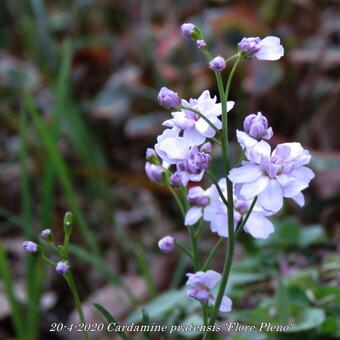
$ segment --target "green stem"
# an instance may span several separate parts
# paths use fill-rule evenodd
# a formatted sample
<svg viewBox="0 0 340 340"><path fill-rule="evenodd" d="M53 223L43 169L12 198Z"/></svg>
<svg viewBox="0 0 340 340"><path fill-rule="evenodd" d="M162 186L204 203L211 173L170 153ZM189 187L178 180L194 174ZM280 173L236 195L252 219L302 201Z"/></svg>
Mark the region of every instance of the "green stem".
<svg viewBox="0 0 340 340"><path fill-rule="evenodd" d="M249 217L251 213L252 212L257 200L257 197L255 197L252 202L245 216L242 220L240 224L237 228L235 234L235 238L238 235L246 223L249 218Z"/></svg>
<svg viewBox="0 0 340 340"><path fill-rule="evenodd" d="M71 272L69 270L64 276L71 291L72 295L79 317L81 323L85 323L85 320L83 311L81 305L81 303L78 292L75 285L73 277ZM85 340L89 340L89 336L86 330L84 328L83 331L83 336Z"/></svg>
<svg viewBox="0 0 340 340"><path fill-rule="evenodd" d="M176 246L181 250L192 260L193 260L192 254L181 244L179 242L175 241Z"/></svg>
<svg viewBox="0 0 340 340"><path fill-rule="evenodd" d="M206 327L208 324L208 318L207 303L203 303L201 304L202 306L203 322Z"/></svg>
<svg viewBox="0 0 340 340"><path fill-rule="evenodd" d="M216 187L217 191L218 191L219 195L226 207L228 207L228 203L222 190L218 183L218 182L215 176L208 170L206 170L206 172L209 176L213 182Z"/></svg>
<svg viewBox="0 0 340 340"><path fill-rule="evenodd" d="M225 92L224 92L221 72L215 72L221 102L222 116L222 149L225 172L226 173L228 212L228 242L227 255L223 270L222 277L213 311L209 321L209 325L213 325L216 320L217 316L227 284L232 263L234 251L235 236L234 225L234 215L233 192L233 187L232 182L228 179L228 174L230 170L230 163L228 137L228 126L227 103L232 79L242 56L238 55L235 63L229 75ZM211 333L206 333L203 339L208 339Z"/></svg>
<svg viewBox="0 0 340 340"><path fill-rule="evenodd" d="M185 219L185 217L186 213L182 203L178 195L175 190L170 186L172 185L167 185L168 190L170 191L174 198L182 215L183 219Z"/></svg>
<svg viewBox="0 0 340 340"><path fill-rule="evenodd" d="M211 251L206 260L204 264L203 263L202 271L205 271L208 267L211 261L214 257L220 245L223 243L224 239L222 238L220 238Z"/></svg>

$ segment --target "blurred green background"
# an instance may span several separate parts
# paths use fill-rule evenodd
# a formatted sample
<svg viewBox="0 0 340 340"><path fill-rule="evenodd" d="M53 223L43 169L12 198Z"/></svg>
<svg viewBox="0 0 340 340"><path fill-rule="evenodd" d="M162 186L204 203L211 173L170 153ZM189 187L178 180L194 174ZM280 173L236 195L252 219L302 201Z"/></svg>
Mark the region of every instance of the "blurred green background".
<svg viewBox="0 0 340 340"><path fill-rule="evenodd" d="M0 339L75 339L81 334L49 333L51 322L69 323L76 320L71 297L63 280L38 259L27 258L20 247L23 239L35 239L43 228L50 227L58 241L62 239L62 216L68 209L73 212L77 222L72 238L72 265L88 322L102 322L101 317L90 304L98 301L122 322L141 320L140 306L146 303L151 320L165 324L200 323L197 303L186 300L182 287L185 280L184 273L193 269L179 253L169 257L159 254L157 240L168 233L186 243L187 234L174 203L166 190L149 182L144 174L145 148L154 145L156 136L162 131L161 123L169 116L156 102L158 88L167 86L177 91L184 98L196 98L205 88L217 95L216 81L193 42L182 38L179 26L184 22L193 22L201 28L213 53L230 57L243 36L279 35L285 48L285 57L278 62L242 61L235 78L229 97L237 103L230 117L230 135L235 141L235 129L240 127L245 115L258 111L266 115L275 133L273 144L297 140L313 153L312 168L317 174L306 194L306 206L301 210L289 202L276 221L276 233L266 242L255 241L244 234L236 250L236 261L228 288L235 307L226 320L258 325L262 322L295 323L294 331L288 334L264 333L221 333L221 339L325 339L340 338L340 257L339 253L340 197L340 135L339 100L340 48L339 1L323 0L202 1L198 0L119 1L109 0L2 0L0 4L0 232L1 236ZM217 239L206 226L200 248L203 254L207 254ZM214 269L221 270L224 259L223 250L212 265ZM217 175L221 175L221 163L217 153L214 167ZM173 335L177 339L201 335L184 333ZM171 335L155 334L154 339L169 339ZM105 334L91 334L92 339L103 339Z"/></svg>

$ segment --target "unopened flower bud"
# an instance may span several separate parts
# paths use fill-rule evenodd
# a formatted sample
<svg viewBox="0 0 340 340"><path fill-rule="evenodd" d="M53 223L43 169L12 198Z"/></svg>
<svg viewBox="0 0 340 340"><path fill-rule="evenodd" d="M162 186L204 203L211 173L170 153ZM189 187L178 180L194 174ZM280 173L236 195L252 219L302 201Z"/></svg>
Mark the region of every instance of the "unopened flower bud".
<svg viewBox="0 0 340 340"><path fill-rule="evenodd" d="M175 187L177 187L181 185L182 184L182 180L180 172L177 172L173 173L170 177L170 184Z"/></svg>
<svg viewBox="0 0 340 340"><path fill-rule="evenodd" d="M173 252L173 251L175 247L175 241L174 237L170 236L166 236L159 240L158 245L159 249L164 253L168 253L166 254Z"/></svg>
<svg viewBox="0 0 340 340"><path fill-rule="evenodd" d="M153 164L158 165L160 164L160 161L154 149L150 148L147 148L146 153L146 157L147 161L148 161Z"/></svg>
<svg viewBox="0 0 340 340"><path fill-rule="evenodd" d="M199 49L203 49L206 48L207 45L206 44L205 40L198 40L197 39L196 44Z"/></svg>
<svg viewBox="0 0 340 340"><path fill-rule="evenodd" d="M23 241L22 245L25 251L29 253L36 253L38 249L38 247L36 243L31 241Z"/></svg>
<svg viewBox="0 0 340 340"><path fill-rule="evenodd" d="M248 38L243 38L238 45L240 50L246 54L246 56L250 57L254 55L254 54L258 52L261 46L261 39L258 37L250 37Z"/></svg>
<svg viewBox="0 0 340 340"><path fill-rule="evenodd" d="M190 204L194 206L198 206L203 207L207 206L209 202L209 198L207 196L205 192L201 187L197 186L190 189L187 197Z"/></svg>
<svg viewBox="0 0 340 340"><path fill-rule="evenodd" d="M209 68L214 71L222 71L224 70L226 66L226 62L224 58L220 56L216 56L216 57L212 59L209 63Z"/></svg>
<svg viewBox="0 0 340 340"><path fill-rule="evenodd" d="M64 216L64 221L63 219L64 226L64 230L65 234L70 234L72 230L73 216L72 212L66 212Z"/></svg>
<svg viewBox="0 0 340 340"><path fill-rule="evenodd" d="M198 27L191 23L184 23L183 25L182 23L181 29L183 36L189 39L202 40L202 34Z"/></svg>
<svg viewBox="0 0 340 340"><path fill-rule="evenodd" d="M63 275L69 270L70 266L67 262L63 261L59 261L57 264L55 269L58 274Z"/></svg>
<svg viewBox="0 0 340 340"><path fill-rule="evenodd" d="M152 181L156 183L162 183L163 179L163 178L162 174L164 173L164 169L160 166L159 165L151 164L150 162L146 162L145 167L145 171L148 178Z"/></svg>
<svg viewBox="0 0 340 340"><path fill-rule="evenodd" d="M45 229L40 233L40 237L45 240L48 241L50 241L52 237L52 234L50 229Z"/></svg>
<svg viewBox="0 0 340 340"><path fill-rule="evenodd" d="M167 109L175 108L181 104L181 99L176 92L175 92L171 90L166 87L162 87L159 92L158 97L158 101L160 105Z"/></svg>
<svg viewBox="0 0 340 340"><path fill-rule="evenodd" d="M273 136L273 132L271 127L268 128L268 124L267 117L263 116L261 112L258 112L256 116L256 114L251 114L246 117L244 121L244 131L250 136L258 140L263 139L269 139Z"/></svg>

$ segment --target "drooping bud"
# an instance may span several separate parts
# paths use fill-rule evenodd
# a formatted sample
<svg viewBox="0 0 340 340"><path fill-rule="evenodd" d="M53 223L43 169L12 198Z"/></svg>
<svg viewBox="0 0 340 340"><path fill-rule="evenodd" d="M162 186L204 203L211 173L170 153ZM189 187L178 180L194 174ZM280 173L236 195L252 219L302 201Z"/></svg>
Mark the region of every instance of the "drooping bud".
<svg viewBox="0 0 340 340"><path fill-rule="evenodd" d="M59 261L57 264L55 269L58 274L63 275L69 270L70 266L67 262L63 261Z"/></svg>
<svg viewBox="0 0 340 340"><path fill-rule="evenodd" d="M226 62L224 58L220 56L216 56L216 57L212 59L209 63L209 68L214 71L222 71L224 70L226 66Z"/></svg>
<svg viewBox="0 0 340 340"><path fill-rule="evenodd" d="M256 116L256 114L251 114L246 117L244 121L244 131L250 136L258 140L263 139L269 139L273 136L273 132L271 127L268 127L268 123L267 118L263 116L261 112L258 112Z"/></svg>
<svg viewBox="0 0 340 340"><path fill-rule="evenodd" d="M167 109L175 108L181 104L181 99L176 92L175 92L171 90L166 87L162 87L159 92L158 97L158 101L160 105Z"/></svg>
<svg viewBox="0 0 340 340"><path fill-rule="evenodd" d="M168 253L166 254L173 252L173 251L175 247L175 241L174 237L170 236L166 236L159 240L158 245L159 249L164 253Z"/></svg>
<svg viewBox="0 0 340 340"><path fill-rule="evenodd" d="M72 212L66 212L64 216L64 221L63 219L64 227L64 232L66 235L70 235L72 230L73 216Z"/></svg>
<svg viewBox="0 0 340 340"><path fill-rule="evenodd" d="M40 233L40 237L46 241L51 241L52 237L52 234L50 229L45 229Z"/></svg>
<svg viewBox="0 0 340 340"><path fill-rule="evenodd" d="M38 249L38 247L36 243L31 241L23 241L22 245L25 251L29 253L36 253Z"/></svg>
<svg viewBox="0 0 340 340"><path fill-rule="evenodd" d="M204 207L208 205L209 201L209 199L205 192L201 187L197 186L190 189L187 196L189 203L193 206L197 206Z"/></svg>
<svg viewBox="0 0 340 340"><path fill-rule="evenodd" d="M183 36L189 39L202 40L202 34L198 27L191 23L185 23L181 25L181 29Z"/></svg>
<svg viewBox="0 0 340 340"><path fill-rule="evenodd" d="M159 165L151 164L150 162L146 162L145 167L145 171L148 178L152 181L156 183L162 183L163 179L163 178L162 174L164 173L164 169L160 166Z"/></svg>

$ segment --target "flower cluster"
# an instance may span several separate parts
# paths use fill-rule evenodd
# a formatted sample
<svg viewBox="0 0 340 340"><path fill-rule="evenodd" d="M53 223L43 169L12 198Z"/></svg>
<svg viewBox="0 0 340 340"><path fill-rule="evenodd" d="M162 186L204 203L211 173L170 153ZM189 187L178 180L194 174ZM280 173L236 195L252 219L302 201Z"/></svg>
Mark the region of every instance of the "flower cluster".
<svg viewBox="0 0 340 340"><path fill-rule="evenodd" d="M175 197L184 217L184 223L188 228L191 239L191 253L171 236L166 236L159 241L158 246L163 253L171 253L177 245L193 260L196 273L187 273L188 296L197 300L204 306L215 306L215 312L209 322L215 321L217 311L227 312L231 310L232 302L224 293L227 280L221 280L221 274L201 266L197 260L197 236L193 236L194 228L203 221L208 223L212 232L223 238L230 238L230 242L239 231L244 230L256 238L265 239L274 232L274 227L269 218L283 207L283 198L291 198L300 206L305 205L302 190L306 189L315 175L307 166L312 156L298 143L281 143L272 151L268 141L273 137L273 129L269 126L267 118L260 112L245 117L242 130L236 130L237 140L240 146L244 160L234 168L229 168L230 158L225 146L228 142L226 129L223 125L235 103L227 99L229 88L224 91L221 72L225 70L229 60L237 58L227 84L229 86L235 69L242 58L248 59L254 57L260 60L276 61L285 54L279 38L271 36L261 39L257 37L245 37L239 42L237 54L228 59L221 56L212 57L201 32L194 24L184 23L181 28L183 36L196 41L196 45L207 59L210 69L214 72L217 79L221 103L206 90L196 99L182 100L177 93L165 87L161 88L158 97L159 104L167 109L172 109L171 118L162 123L166 129L158 137L153 149L147 149L145 171L151 181L165 184ZM221 146L226 168L226 177L218 180L208 171L213 183L206 190L197 185L202 180L210 165L212 148L214 144ZM214 292L214 287L221 285L217 296ZM176 186L180 186L181 198L177 195Z"/></svg>

